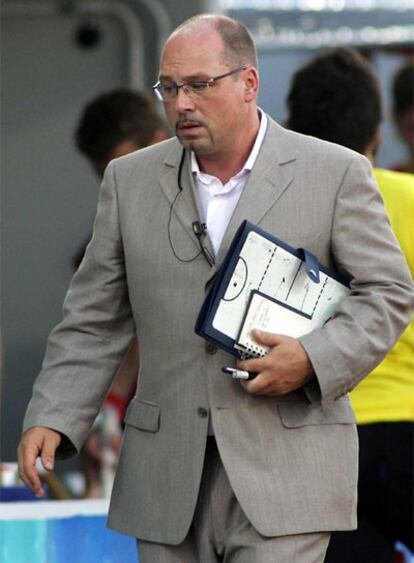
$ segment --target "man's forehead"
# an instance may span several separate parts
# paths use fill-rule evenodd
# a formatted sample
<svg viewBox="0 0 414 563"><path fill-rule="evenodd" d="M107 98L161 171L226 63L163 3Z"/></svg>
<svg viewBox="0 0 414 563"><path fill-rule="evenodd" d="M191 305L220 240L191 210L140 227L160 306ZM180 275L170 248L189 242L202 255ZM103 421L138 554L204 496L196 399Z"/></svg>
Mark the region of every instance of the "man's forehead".
<svg viewBox="0 0 414 563"><path fill-rule="evenodd" d="M220 72L227 67L224 64L224 47L220 36L217 36L217 41L211 41L205 36L197 37L193 34L191 38L183 36L172 38L166 45L162 54L160 64L160 76L176 77L176 75L183 79L191 78L199 76L208 76L215 72Z"/></svg>

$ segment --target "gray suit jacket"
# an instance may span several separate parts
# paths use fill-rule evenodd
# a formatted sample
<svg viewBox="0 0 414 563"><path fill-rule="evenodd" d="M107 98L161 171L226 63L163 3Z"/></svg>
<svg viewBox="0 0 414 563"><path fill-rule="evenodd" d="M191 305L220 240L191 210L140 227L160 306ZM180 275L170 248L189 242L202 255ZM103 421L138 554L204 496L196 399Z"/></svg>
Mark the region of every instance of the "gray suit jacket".
<svg viewBox="0 0 414 563"><path fill-rule="evenodd" d="M183 540L190 526L199 488L210 413L221 457L235 493L250 522L265 536L351 528L356 526L357 440L353 414L346 393L381 360L398 337L411 316L413 301L412 281L404 259L393 236L369 165L365 158L344 148L285 130L270 120L263 146L227 230L217 260L218 266L240 222L247 218L292 245L309 249L321 262L352 278L352 293L326 327L301 338L317 376L306 388L280 397L249 396L238 383L222 375L221 367L229 362L228 354L210 348L193 332L196 316L205 295L205 284L215 272L201 256L189 264L178 261L171 250L167 227L171 205L177 193L177 171L182 149L175 139L119 159L110 164L102 185L93 238L65 299L63 322L51 333L43 369L36 383L23 427L41 425L54 428L66 435L59 452L63 458L80 449L135 331L139 337L141 358L138 392L128 408L123 445L112 497L109 524L115 529L148 540L175 544ZM181 258L193 258L199 249L190 224L198 218L187 154L183 175L183 190L175 202L170 225L171 242Z"/></svg>

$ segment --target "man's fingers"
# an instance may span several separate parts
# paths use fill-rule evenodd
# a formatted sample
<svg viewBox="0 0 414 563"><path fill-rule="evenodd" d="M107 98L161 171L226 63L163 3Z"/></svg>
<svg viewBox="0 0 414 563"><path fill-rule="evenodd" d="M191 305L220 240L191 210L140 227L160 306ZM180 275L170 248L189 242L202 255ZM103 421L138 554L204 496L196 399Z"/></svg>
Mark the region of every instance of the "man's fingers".
<svg viewBox="0 0 414 563"><path fill-rule="evenodd" d="M278 396L284 393L279 391L277 387L273 381L269 383L265 380L259 387L246 387L246 383L250 384L252 382L243 382L245 387L248 392L255 395Z"/></svg>
<svg viewBox="0 0 414 563"><path fill-rule="evenodd" d="M40 497L44 496L44 493L41 482L36 469L36 460L39 454L39 448L33 444L27 444L23 439L18 449L19 457L19 475L24 484L36 494L36 496Z"/></svg>
<svg viewBox="0 0 414 563"><path fill-rule="evenodd" d="M36 459L40 456L45 469L49 470L53 469L55 456L55 452L61 440L60 434L50 429L41 427L35 427L27 431L22 438L18 448L19 474L23 482L39 497L43 497L45 493L42 488L42 484L36 468Z"/></svg>
<svg viewBox="0 0 414 563"><path fill-rule="evenodd" d="M251 335L257 343L268 347L271 349L276 347L284 342L289 337L256 329L251 331ZM247 360L239 360L236 365L241 369L258 373L263 371L272 365L267 354L266 356Z"/></svg>
<svg viewBox="0 0 414 563"><path fill-rule="evenodd" d="M53 436L45 436L42 449L41 459L43 467L48 471L52 471L54 467L55 456L55 452L57 447L57 444Z"/></svg>
<svg viewBox="0 0 414 563"><path fill-rule="evenodd" d="M252 394L260 394L261 390L267 387L268 386L263 384L262 379L260 375L258 375L254 380L246 381L241 380L240 382L246 391Z"/></svg>
<svg viewBox="0 0 414 563"><path fill-rule="evenodd" d="M256 329L251 332L253 338L258 344L262 344L271 347L280 344L286 337L282 335L277 334Z"/></svg>
<svg viewBox="0 0 414 563"><path fill-rule="evenodd" d="M272 388L272 381L269 381L268 373L267 375L266 372L262 372L256 377L252 380L248 381L242 381L242 385L249 393L254 394L260 395L265 394L269 394Z"/></svg>

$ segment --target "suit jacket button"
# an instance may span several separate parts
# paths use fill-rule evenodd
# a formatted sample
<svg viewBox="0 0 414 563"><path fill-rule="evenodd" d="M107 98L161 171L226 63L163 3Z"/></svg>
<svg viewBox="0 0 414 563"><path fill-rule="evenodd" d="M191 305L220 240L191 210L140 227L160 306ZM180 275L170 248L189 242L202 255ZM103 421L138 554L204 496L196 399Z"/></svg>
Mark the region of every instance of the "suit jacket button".
<svg viewBox="0 0 414 563"><path fill-rule="evenodd" d="M209 342L208 341L205 345L206 352L211 355L215 355L218 350L218 348L213 344Z"/></svg>
<svg viewBox="0 0 414 563"><path fill-rule="evenodd" d="M200 418L206 418L208 415L208 410L202 407L199 407L197 410L197 412Z"/></svg>

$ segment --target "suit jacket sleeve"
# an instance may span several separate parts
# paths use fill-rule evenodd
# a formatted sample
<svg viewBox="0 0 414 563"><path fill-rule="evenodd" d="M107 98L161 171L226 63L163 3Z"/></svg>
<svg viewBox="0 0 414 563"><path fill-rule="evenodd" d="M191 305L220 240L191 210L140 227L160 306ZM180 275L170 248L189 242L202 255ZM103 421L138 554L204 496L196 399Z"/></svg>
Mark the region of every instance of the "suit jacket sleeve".
<svg viewBox="0 0 414 563"><path fill-rule="evenodd" d="M24 421L23 429L38 425L50 427L65 435L57 455L64 457L74 454L81 446L87 435L134 334L134 326L128 296L122 241L119 229L116 183L114 167L110 165L102 183L93 236L79 269L75 275L65 299L63 310L63 320L52 332L49 338L42 370L35 383L32 396Z"/></svg>
<svg viewBox="0 0 414 563"><path fill-rule="evenodd" d="M351 160L338 192L332 226L331 247L332 257L338 271L351 278L351 294L343 302L335 317L328 322L322 329L316 330L300 339L310 359L316 374L316 380L306 387L307 396L313 401L328 403L346 394L379 363L396 341L411 318L413 303L413 291L412 280L404 257L392 233L379 191L371 173L371 167L364 157L357 156Z"/></svg>

